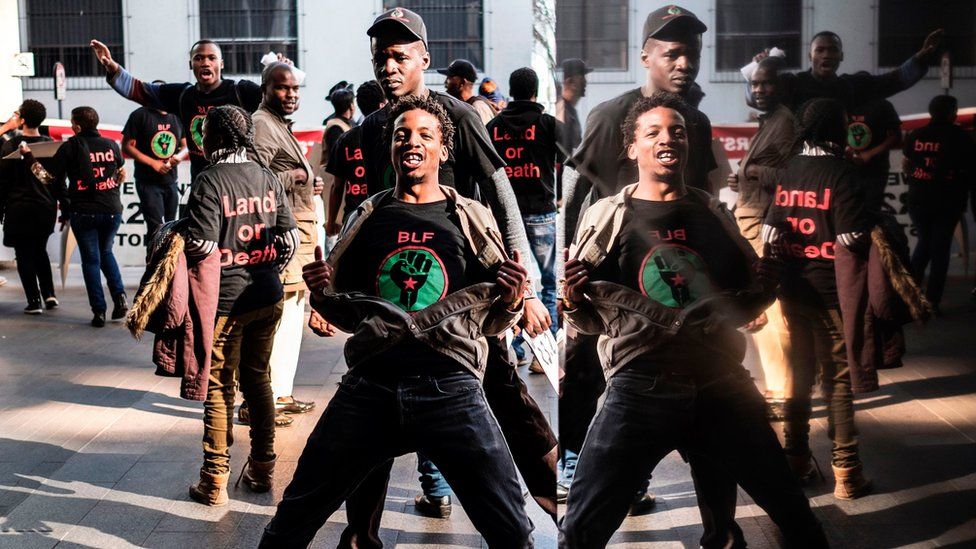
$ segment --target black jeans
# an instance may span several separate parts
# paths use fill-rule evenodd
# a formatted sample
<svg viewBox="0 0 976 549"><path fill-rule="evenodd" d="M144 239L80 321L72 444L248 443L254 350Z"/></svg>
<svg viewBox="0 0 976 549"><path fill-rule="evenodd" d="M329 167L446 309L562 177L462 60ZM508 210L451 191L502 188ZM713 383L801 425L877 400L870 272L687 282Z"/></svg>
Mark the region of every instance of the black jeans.
<svg viewBox="0 0 976 549"><path fill-rule="evenodd" d="M317 531L373 470L406 453L422 451L438 465L464 506L472 522L491 547L532 547L532 525L527 515L511 454L489 409L479 381L470 373L442 376L404 377L391 386L350 374L346 375L309 438L298 463L294 476L262 538L260 547L305 547L311 542Z"/></svg>
<svg viewBox="0 0 976 549"><path fill-rule="evenodd" d="M177 181L167 184L147 183L136 181L136 189L140 202L140 209L146 224L146 235L145 244L148 248L155 233L164 222L175 220L180 198Z"/></svg>
<svg viewBox="0 0 976 549"><path fill-rule="evenodd" d="M766 418L764 400L744 369L740 368L703 384L690 377L670 374L651 375L622 371L609 380L605 401L589 429L569 494L566 513L560 530L560 548L603 548L626 516L635 490L667 453L680 448L692 456L709 456L724 466L780 528L789 547L827 547L824 533L811 511L806 497L792 476L783 451Z"/></svg>
<svg viewBox="0 0 976 549"><path fill-rule="evenodd" d="M46 231L30 235L18 235L16 243L14 247L18 272L28 302L37 302L55 295L50 258L47 252L46 248L50 233Z"/></svg>
<svg viewBox="0 0 976 549"><path fill-rule="evenodd" d="M965 209L965 196L961 195L955 204L944 204L940 202L935 204L917 203L909 205L909 216L917 231L918 240L911 257L912 274L921 286L926 270L931 262L926 292L926 296L933 305L938 306L943 295L950 261L950 256L953 234Z"/></svg>

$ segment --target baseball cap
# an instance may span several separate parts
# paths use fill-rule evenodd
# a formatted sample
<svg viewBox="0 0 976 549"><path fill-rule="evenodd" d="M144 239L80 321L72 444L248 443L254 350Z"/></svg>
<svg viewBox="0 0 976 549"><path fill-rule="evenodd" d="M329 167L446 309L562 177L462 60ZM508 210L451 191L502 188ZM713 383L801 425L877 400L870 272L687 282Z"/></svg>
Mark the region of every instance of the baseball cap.
<svg viewBox="0 0 976 549"><path fill-rule="evenodd" d="M456 59L445 69L437 69L438 73L448 76L459 76L470 82L477 82L477 71L472 63L463 59Z"/></svg>
<svg viewBox="0 0 976 549"><path fill-rule="evenodd" d="M672 28L678 26L682 26L698 34L704 33L708 27L691 12L685 9L675 5L667 5L650 13L645 21L643 28L643 38L645 42L649 38L653 37L667 28Z"/></svg>
<svg viewBox="0 0 976 549"><path fill-rule="evenodd" d="M338 83L331 88L328 95L326 96L326 100L333 101L344 95L352 96L354 93L354 85L343 80Z"/></svg>
<svg viewBox="0 0 976 549"><path fill-rule="evenodd" d="M574 58L564 60L562 64L563 76L565 78L576 76L581 76L589 73L593 71L593 68L588 68L582 59Z"/></svg>
<svg viewBox="0 0 976 549"><path fill-rule="evenodd" d="M427 47L427 31L426 26L422 18L416 13L410 10L403 8L397 7L384 12L377 17L367 31L367 35L371 37L380 36L384 31L393 29L402 30L422 41Z"/></svg>

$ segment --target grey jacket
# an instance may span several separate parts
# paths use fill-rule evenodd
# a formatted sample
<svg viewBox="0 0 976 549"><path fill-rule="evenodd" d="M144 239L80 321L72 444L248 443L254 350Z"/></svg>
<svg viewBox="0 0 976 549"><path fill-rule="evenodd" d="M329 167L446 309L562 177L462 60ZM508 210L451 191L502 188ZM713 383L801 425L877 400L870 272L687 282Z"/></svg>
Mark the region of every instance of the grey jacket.
<svg viewBox="0 0 976 549"><path fill-rule="evenodd" d="M597 347L604 373L608 379L634 358L671 343L702 347L714 352L717 360L725 359L741 362L745 351L745 339L736 329L758 316L773 300L773 288L763 287L754 273L745 288L721 293L701 299L684 309L674 309L661 304L623 285L605 281L590 282L584 290L584 300L573 309L564 309L567 323L580 333L599 336ZM638 184L631 184L616 195L601 200L586 210L580 221L577 236L570 250L570 257L586 263L591 270L599 265L617 243L627 205L626 198L634 192ZM707 206L720 221L727 234L738 246L750 265L759 260L754 250L740 234L734 221L722 202L701 190L689 187L689 195Z"/></svg>
<svg viewBox="0 0 976 549"><path fill-rule="evenodd" d="M522 308L512 311L498 297L494 283L476 283L452 293L426 308L413 314L408 314L386 300L358 292L338 293L333 285L312 300L312 306L327 320L340 329L353 334L346 344L344 351L347 364L351 371L364 362L397 344L407 337L413 337L437 351L458 361L479 378L483 377L488 354L487 337L496 336L515 325L522 313ZM507 258L498 227L489 210L477 202L459 196L453 188L441 186L442 190L455 205L463 234L477 260L486 268L495 268ZM372 212L393 198L391 189L369 198L348 218L338 241L326 261L335 269L340 267L341 259Z"/></svg>

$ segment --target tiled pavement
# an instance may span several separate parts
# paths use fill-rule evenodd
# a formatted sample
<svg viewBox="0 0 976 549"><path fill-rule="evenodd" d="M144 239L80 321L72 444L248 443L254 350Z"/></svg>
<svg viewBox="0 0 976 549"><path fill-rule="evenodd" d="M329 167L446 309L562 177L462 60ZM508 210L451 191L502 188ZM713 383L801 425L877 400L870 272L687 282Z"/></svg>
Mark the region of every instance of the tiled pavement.
<svg viewBox="0 0 976 549"><path fill-rule="evenodd" d="M293 428L280 430L276 445L280 459L275 492L262 495L232 489L230 505L212 510L189 501L184 494L200 464L201 404L177 399L177 380L155 377L148 362L150 341L135 342L117 325L100 330L90 329L83 290L76 269L58 311L33 318L21 314L22 296L13 271L2 272L12 283L0 289L0 547L254 547L319 413L299 418ZM831 482L808 491L835 547L976 547L976 322L976 305L969 299L967 283L953 281L944 308L946 316L931 323L923 332L909 327L910 351L905 367L882 373L883 389L857 402L865 467L877 486L876 494L854 502L839 502L830 495ZM655 514L627 519L611 544L615 547L696 547L701 526L686 465L673 453L656 469L652 486L660 501ZM387 547L476 547L485 545L457 505L450 520L428 520L413 513L412 498L417 489L413 456L397 459L381 532ZM305 338L296 396L326 404L343 369L340 339ZM751 547L777 547L774 525L743 493L737 513ZM536 525L537 547L555 547L555 529L531 500L526 504ZM820 463L828 463L829 448L822 408L817 409L812 441ZM340 510L319 533L314 546L333 547L345 522ZM530 376L530 387L548 414L555 415L556 400L539 376ZM246 455L244 433L240 433L232 465L238 472ZM135 281L139 273L126 271L126 280Z"/></svg>

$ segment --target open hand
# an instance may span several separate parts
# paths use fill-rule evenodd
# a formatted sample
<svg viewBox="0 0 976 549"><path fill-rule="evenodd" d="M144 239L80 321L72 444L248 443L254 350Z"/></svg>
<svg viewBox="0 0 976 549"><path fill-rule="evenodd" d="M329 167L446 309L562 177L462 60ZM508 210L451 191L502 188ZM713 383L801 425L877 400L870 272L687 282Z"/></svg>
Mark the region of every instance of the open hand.
<svg viewBox="0 0 976 549"><path fill-rule="evenodd" d="M99 41L94 39L89 43L93 53L103 67L104 67L109 76L116 74L120 69L119 64L115 62L108 47Z"/></svg>
<svg viewBox="0 0 976 549"><path fill-rule="evenodd" d="M336 329L317 312L313 309L310 316L308 324L309 328L317 335L321 337L331 337L335 335Z"/></svg>
<svg viewBox="0 0 976 549"><path fill-rule="evenodd" d="M941 45L944 37L944 30L940 28L927 35L921 48L915 55L916 59L921 60L925 60L934 54Z"/></svg>

